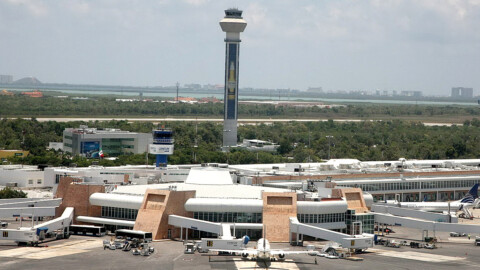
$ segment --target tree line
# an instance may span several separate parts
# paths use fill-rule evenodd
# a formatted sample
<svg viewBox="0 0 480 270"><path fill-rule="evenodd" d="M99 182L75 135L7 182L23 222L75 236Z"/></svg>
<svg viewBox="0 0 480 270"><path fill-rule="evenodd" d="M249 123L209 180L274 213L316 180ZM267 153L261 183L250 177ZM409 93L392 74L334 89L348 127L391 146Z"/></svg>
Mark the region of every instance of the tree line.
<svg viewBox="0 0 480 270"><path fill-rule="evenodd" d="M188 104L182 103L174 104L170 103L137 101L133 102L116 102L115 97L105 96L94 96L87 100L80 100L69 98L61 98L50 96L42 98L32 98L24 96L1 96L0 101L0 117L27 117L56 116L63 117L67 116L114 117L125 116L136 117L166 117L171 116L194 117L223 117L223 103ZM277 118L321 118L325 119L334 118L363 118L376 119L409 118L449 117L462 116L468 118L472 118L480 115L480 109L475 106L452 106L385 104L351 104L343 106L329 108L316 106L308 107L277 106L269 104L239 104L239 117L244 118L266 117Z"/></svg>
<svg viewBox="0 0 480 270"><path fill-rule="evenodd" d="M478 158L480 147L480 120L475 118L464 122L464 126L427 126L419 122L394 120L390 121L338 122L331 120L323 122L288 122L252 125L240 125L238 131L238 141L255 138L274 142L281 145L275 153L261 152L257 153L239 149L233 149L229 153L221 152L223 123L201 122L169 122L165 125L174 130L175 150L173 155L169 157L169 164L184 164L213 162L235 164L270 163L321 161L327 159L330 150L330 158L355 158L363 161L376 160L396 160L400 158L415 159L439 159ZM154 162L154 156L145 154L128 154L120 156L117 160L94 160L76 156L61 151L47 150L48 142L62 140L63 129L70 127L77 127L82 124L98 128L108 127L137 132L151 132L156 126L150 122L107 121L75 122L40 122L36 120L12 119L0 119L0 149L22 149L30 151L30 156L23 158L17 157L11 158L8 162L28 164L42 164L70 166L74 163L80 166L87 166L95 162L106 166L130 164L145 164Z"/></svg>

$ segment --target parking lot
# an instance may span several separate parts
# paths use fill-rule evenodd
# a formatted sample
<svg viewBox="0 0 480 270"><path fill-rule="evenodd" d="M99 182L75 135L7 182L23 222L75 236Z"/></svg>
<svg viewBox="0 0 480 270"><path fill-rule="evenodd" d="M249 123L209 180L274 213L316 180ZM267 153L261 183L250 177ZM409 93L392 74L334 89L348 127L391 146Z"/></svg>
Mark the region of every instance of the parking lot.
<svg viewBox="0 0 480 270"><path fill-rule="evenodd" d="M73 269L134 269L140 267L144 269L249 269L261 268L255 262L242 260L237 256L221 256L197 253L193 254L183 254L183 242L167 240L150 244L155 248L155 252L150 256L135 256L130 252L126 252L119 250L104 250L102 241L110 239L110 236L101 237L72 236L67 240L61 240L44 243L41 247L18 247L11 242L0 241L0 269L63 269L67 267ZM436 237L440 240L436 249L415 249L405 246L394 248L377 245L363 254L354 255L364 261L353 261L342 259L329 259L321 257L316 257L318 264L315 264L315 257L306 255L292 255L284 262L274 262L269 268L274 269L407 269L463 269L480 268L480 248L473 245L473 237L470 241L465 237L450 237L448 233L437 233ZM400 227L393 227L394 232L383 238L410 241L419 241L422 235L421 230L413 230ZM300 247L293 247L286 243L273 243L272 248L291 250L303 249ZM303 245L312 244L319 248L327 242L320 241L309 241ZM248 246L253 248L255 241Z"/></svg>

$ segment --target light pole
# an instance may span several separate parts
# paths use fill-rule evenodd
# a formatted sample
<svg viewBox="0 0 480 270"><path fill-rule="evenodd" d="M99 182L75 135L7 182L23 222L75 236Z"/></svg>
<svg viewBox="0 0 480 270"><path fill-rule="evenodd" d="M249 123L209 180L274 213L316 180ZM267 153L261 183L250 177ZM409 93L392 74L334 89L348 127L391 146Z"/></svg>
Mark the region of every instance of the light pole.
<svg viewBox="0 0 480 270"><path fill-rule="evenodd" d="M331 142L331 138L335 137L333 136L329 135L325 137L328 138L328 160L330 160L330 154Z"/></svg>

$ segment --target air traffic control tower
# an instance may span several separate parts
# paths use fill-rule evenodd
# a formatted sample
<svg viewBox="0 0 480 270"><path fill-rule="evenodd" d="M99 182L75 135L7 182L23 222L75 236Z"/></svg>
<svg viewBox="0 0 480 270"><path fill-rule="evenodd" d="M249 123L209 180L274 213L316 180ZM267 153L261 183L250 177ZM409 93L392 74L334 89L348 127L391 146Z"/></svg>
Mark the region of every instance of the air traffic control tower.
<svg viewBox="0 0 480 270"><path fill-rule="evenodd" d="M224 106L224 119L223 142L223 147L226 148L238 145L237 144L237 131L238 109L238 87L239 65L240 36L240 32L243 32L246 27L247 23L242 17L242 11L237 9L227 9L225 12L225 17L220 22L221 29L226 33L225 44L226 42L225 59L225 83Z"/></svg>
<svg viewBox="0 0 480 270"><path fill-rule="evenodd" d="M153 144L150 144L148 153L156 156L156 167L158 168L163 167L167 167L168 160L168 156L173 154L174 148L174 144L173 131L170 129L166 129L162 127L162 129L157 129L152 132L153 138Z"/></svg>

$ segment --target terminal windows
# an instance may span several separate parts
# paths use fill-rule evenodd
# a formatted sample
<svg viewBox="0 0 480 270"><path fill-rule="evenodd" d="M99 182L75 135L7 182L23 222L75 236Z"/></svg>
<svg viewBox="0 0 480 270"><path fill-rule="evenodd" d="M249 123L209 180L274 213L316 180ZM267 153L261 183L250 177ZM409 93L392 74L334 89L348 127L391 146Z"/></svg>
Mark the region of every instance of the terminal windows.
<svg viewBox="0 0 480 270"><path fill-rule="evenodd" d="M341 182L337 182L338 186L355 187L361 188L364 191L389 191L412 190L420 190L437 189L468 188L479 182L479 180L454 180L420 181L409 181L396 182L384 183L386 182L378 183L368 183L364 184L360 183L350 184L342 184Z"/></svg>
<svg viewBox="0 0 480 270"><path fill-rule="evenodd" d="M31 179L29 179L28 182L29 185L33 185L33 180Z"/></svg>
<svg viewBox="0 0 480 270"><path fill-rule="evenodd" d="M328 223L341 222L345 222L345 213L331 213L329 214L297 214L297 217L300 223L309 223L313 224L318 223Z"/></svg>
<svg viewBox="0 0 480 270"><path fill-rule="evenodd" d="M134 209L120 208L114 207L102 206L102 217L119 219L130 220L136 220L136 218L138 214L138 210Z"/></svg>
<svg viewBox="0 0 480 270"><path fill-rule="evenodd" d="M262 213L247 213L225 212L194 212L194 218L196 219L208 221L212 222L245 223L262 223Z"/></svg>

